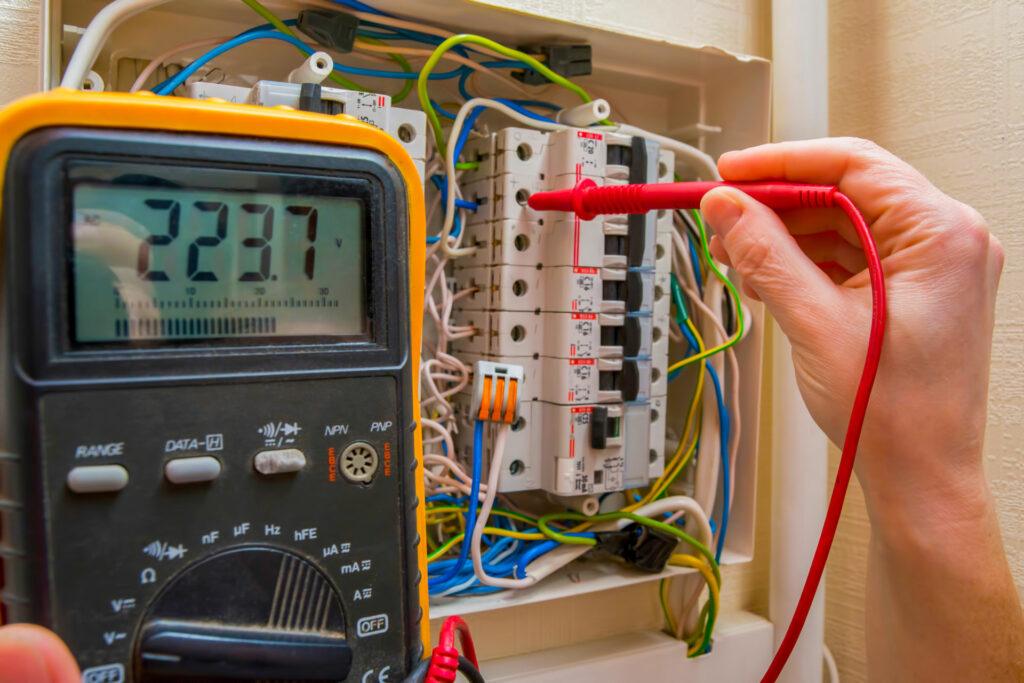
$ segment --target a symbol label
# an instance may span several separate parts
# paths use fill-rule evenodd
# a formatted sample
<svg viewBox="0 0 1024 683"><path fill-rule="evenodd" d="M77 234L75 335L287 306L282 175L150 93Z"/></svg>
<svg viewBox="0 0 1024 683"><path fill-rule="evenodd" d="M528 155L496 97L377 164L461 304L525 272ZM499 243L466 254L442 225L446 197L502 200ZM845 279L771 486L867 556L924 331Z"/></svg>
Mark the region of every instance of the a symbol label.
<svg viewBox="0 0 1024 683"><path fill-rule="evenodd" d="M223 434L207 434L204 439L205 443L205 447L207 451L219 451L223 449L224 445L224 441Z"/></svg>
<svg viewBox="0 0 1024 683"><path fill-rule="evenodd" d="M315 528L306 528L294 531L293 534L295 541L313 540L317 538L317 529Z"/></svg>
<svg viewBox="0 0 1024 683"><path fill-rule="evenodd" d="M201 540L202 545L210 545L216 542L219 538L219 531L214 530L202 535Z"/></svg>
<svg viewBox="0 0 1024 683"><path fill-rule="evenodd" d="M250 522L244 522L240 524L233 527L233 536L236 537L242 536L247 534L250 528Z"/></svg>
<svg viewBox="0 0 1024 683"><path fill-rule="evenodd" d="M107 664L86 669L82 673L82 683L124 683L125 679L125 669L123 664Z"/></svg>
<svg viewBox="0 0 1024 683"><path fill-rule="evenodd" d="M158 560L158 561L179 559L185 555L187 548L180 544L173 546L167 543L156 540L147 545L143 549L143 553Z"/></svg>
<svg viewBox="0 0 1024 683"><path fill-rule="evenodd" d="M295 438L302 429L297 422L268 422L256 430L263 437L265 446L280 446L295 443Z"/></svg>
<svg viewBox="0 0 1024 683"><path fill-rule="evenodd" d="M360 637L368 637L382 634L387 632L389 627L389 618L387 614L380 614L361 618L357 620L357 632Z"/></svg>
<svg viewBox="0 0 1024 683"><path fill-rule="evenodd" d="M116 642L122 640L126 638L127 634L123 632L108 631L103 633L103 639L107 646L113 645Z"/></svg>
<svg viewBox="0 0 1024 683"><path fill-rule="evenodd" d="M264 528L264 536L279 536L281 532L281 527L278 525L270 524L266 524Z"/></svg>
<svg viewBox="0 0 1024 683"><path fill-rule="evenodd" d="M370 430L372 432L384 432L390 430L393 424L393 421L375 421L371 423Z"/></svg>
<svg viewBox="0 0 1024 683"><path fill-rule="evenodd" d="M116 599L110 601L111 608L114 613L121 613L128 612L136 606L136 602L134 598L122 598Z"/></svg>
<svg viewBox="0 0 1024 683"><path fill-rule="evenodd" d="M155 569L151 568L146 568L141 571L140 576L140 583L144 585L147 584L155 583L157 577Z"/></svg>
<svg viewBox="0 0 1024 683"><path fill-rule="evenodd" d="M358 589L355 590L353 596L353 601L358 601L370 599L372 596L372 588L368 588Z"/></svg>

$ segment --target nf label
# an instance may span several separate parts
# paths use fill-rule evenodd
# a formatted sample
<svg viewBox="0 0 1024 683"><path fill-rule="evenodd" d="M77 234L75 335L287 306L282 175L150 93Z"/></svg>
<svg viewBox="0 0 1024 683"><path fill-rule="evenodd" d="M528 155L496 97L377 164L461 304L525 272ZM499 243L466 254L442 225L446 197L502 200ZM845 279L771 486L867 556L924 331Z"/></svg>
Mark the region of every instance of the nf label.
<svg viewBox="0 0 1024 683"><path fill-rule="evenodd" d="M387 632L389 627L389 619L387 614L381 614L360 618L357 622L357 632L360 637L366 637L383 634Z"/></svg>

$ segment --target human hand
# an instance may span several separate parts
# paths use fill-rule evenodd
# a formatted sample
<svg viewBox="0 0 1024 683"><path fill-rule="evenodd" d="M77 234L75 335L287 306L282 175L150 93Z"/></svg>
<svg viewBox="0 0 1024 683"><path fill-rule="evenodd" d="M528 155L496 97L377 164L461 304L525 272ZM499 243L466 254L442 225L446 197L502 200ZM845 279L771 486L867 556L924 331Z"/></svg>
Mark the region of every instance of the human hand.
<svg viewBox="0 0 1024 683"><path fill-rule="evenodd" d="M988 498L981 465L995 298L1004 252L977 211L943 194L912 167L870 142L854 139L824 139L767 145L723 155L718 164L724 179L734 181L770 179L837 185L863 213L876 240L885 271L889 312L882 358L860 443L857 472L872 512L898 501L903 512L946 514L933 506L937 495L958 500L958 515L964 512L963 504L983 504ZM722 187L707 194L701 208L715 235L711 247L715 256L741 273L746 291L764 301L791 342L799 387L812 416L834 443L842 443L854 395L864 361L871 310L869 282L863 255L853 227L838 209L804 209L782 212L780 216L737 190Z"/></svg>
<svg viewBox="0 0 1024 683"><path fill-rule="evenodd" d="M0 627L0 683L78 683L81 679L76 662L65 644L53 633L41 627L29 624L13 624Z"/></svg>

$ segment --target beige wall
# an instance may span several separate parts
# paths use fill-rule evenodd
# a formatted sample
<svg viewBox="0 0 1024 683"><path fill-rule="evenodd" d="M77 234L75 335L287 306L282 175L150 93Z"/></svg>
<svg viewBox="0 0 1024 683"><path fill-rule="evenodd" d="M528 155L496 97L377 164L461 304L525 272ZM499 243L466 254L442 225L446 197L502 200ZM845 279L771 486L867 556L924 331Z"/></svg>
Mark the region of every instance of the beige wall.
<svg viewBox="0 0 1024 683"><path fill-rule="evenodd" d="M871 138L918 167L944 191L980 209L1006 248L1007 258L998 304L987 439L986 468L998 502L1004 537L1019 590L1024 596L1024 363L1024 230L1020 218L1024 195L1024 6L1020 0L831 0L830 5L831 133ZM845 683L864 680L863 598L865 567L863 549L868 537L868 526L859 489L851 493L829 569L827 588L827 640L836 655Z"/></svg>

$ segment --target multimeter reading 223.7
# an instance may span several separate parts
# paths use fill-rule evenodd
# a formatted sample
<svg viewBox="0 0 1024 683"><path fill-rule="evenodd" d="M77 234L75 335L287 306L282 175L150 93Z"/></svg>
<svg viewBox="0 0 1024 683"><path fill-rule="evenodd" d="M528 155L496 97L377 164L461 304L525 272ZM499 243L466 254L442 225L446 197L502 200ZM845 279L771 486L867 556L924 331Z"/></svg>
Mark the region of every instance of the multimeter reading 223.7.
<svg viewBox="0 0 1024 683"><path fill-rule="evenodd" d="M229 185L235 171L143 165L90 163L73 165L69 170L72 187L75 339L79 342L278 336L356 336L365 334L363 226L362 202L343 196L285 194L285 187L260 187L261 191L203 190L213 183ZM275 176L260 185L287 185L287 178ZM330 181L324 180L318 190L330 190Z"/></svg>
<svg viewBox="0 0 1024 683"><path fill-rule="evenodd" d="M124 95L55 92L18 103L0 113L3 187L6 420L0 474L5 582L0 598L7 620L41 623L65 639L88 681L199 680L401 680L421 656L424 623L416 488L420 477L415 426L419 331L408 311L421 309L422 275L408 263L422 263L423 219L416 167L395 140L369 126L341 118L183 100L153 101ZM152 130L152 121L174 121L175 132Z"/></svg>

